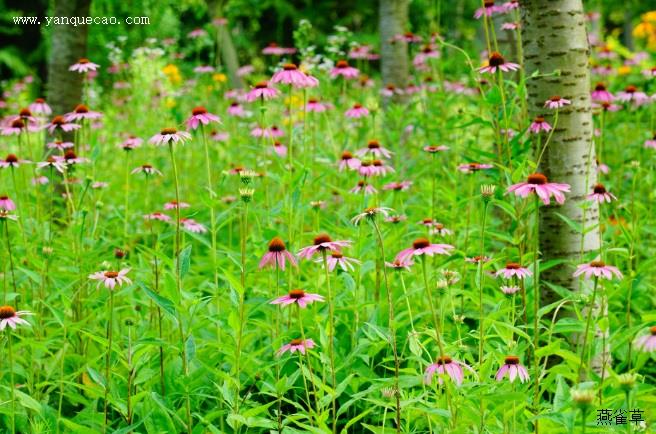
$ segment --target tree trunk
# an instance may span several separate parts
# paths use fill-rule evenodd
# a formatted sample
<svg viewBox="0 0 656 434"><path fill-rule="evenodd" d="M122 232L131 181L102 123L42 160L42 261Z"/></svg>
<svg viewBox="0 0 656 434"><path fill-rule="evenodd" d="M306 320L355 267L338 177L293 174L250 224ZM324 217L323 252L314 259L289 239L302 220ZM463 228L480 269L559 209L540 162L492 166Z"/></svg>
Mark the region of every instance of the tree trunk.
<svg viewBox="0 0 656 434"><path fill-rule="evenodd" d="M408 80L408 56L407 43L400 41L394 41L393 38L398 35L402 35L406 30L408 19L408 0L380 0L379 7L379 30L381 41L381 68L383 85L387 85L391 84L398 88L405 88Z"/></svg>
<svg viewBox="0 0 656 434"><path fill-rule="evenodd" d="M86 56L88 26L55 25L52 30L52 42L48 66L47 100L53 111L53 115L59 115L72 111L77 104L81 103L83 74L69 71L69 67L82 58ZM56 0L54 7L54 16L79 17L89 16L91 0Z"/></svg>
<svg viewBox="0 0 656 434"><path fill-rule="evenodd" d="M239 63L236 50L232 40L231 34L226 24L225 26L221 26L218 30L219 34L219 41L221 54L232 88L243 88L244 84L240 76L238 75Z"/></svg>

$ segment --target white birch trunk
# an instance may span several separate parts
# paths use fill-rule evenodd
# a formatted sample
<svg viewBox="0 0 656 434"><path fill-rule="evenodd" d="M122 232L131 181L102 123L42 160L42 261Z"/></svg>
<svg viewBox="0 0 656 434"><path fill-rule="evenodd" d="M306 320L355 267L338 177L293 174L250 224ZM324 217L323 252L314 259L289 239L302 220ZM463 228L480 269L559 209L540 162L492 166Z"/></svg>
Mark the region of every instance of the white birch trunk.
<svg viewBox="0 0 656 434"><path fill-rule="evenodd" d="M408 83L408 58L407 43L399 41L393 42L392 37L405 33L408 20L408 0L380 0L379 7L379 30L381 41L381 68L383 85L393 84L397 88L404 88Z"/></svg>

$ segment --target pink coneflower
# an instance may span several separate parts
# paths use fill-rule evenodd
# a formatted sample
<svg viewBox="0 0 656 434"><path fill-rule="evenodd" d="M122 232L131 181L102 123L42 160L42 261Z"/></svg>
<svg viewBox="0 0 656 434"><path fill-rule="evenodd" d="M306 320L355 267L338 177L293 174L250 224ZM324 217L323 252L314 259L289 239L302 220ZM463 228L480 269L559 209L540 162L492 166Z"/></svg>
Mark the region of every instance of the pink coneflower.
<svg viewBox="0 0 656 434"><path fill-rule="evenodd" d="M33 178L32 179L31 181L32 185L45 185L49 183L49 179L45 176L38 176Z"/></svg>
<svg viewBox="0 0 656 434"><path fill-rule="evenodd" d="M442 223L438 223L436 222L429 231L429 234L434 235L446 236L449 235L454 234L452 230L446 228Z"/></svg>
<svg viewBox="0 0 656 434"><path fill-rule="evenodd" d="M428 145L430 146L425 146L423 149L424 151L430 153L434 153L441 152L449 150L449 147L442 145Z"/></svg>
<svg viewBox="0 0 656 434"><path fill-rule="evenodd" d="M29 105L29 109L34 113L38 115L42 115L49 116L52 112L50 107L43 98L37 98L33 103Z"/></svg>
<svg viewBox="0 0 656 434"><path fill-rule="evenodd" d="M446 374L455 383L459 386L463 383L464 375L463 367L464 367L473 372L473 370L467 365L448 356L442 356L437 359L435 363L429 365L425 371L424 380L424 384L431 384L433 377L437 372L438 376L438 381L440 385L443 384L442 375Z"/></svg>
<svg viewBox="0 0 656 434"><path fill-rule="evenodd" d="M561 97L557 95L551 97L545 102L544 107L552 109L556 109L564 107L566 105L570 105L571 101L567 99Z"/></svg>
<svg viewBox="0 0 656 434"><path fill-rule="evenodd" d="M400 215L394 215L384 218L385 222L390 223L397 224L399 223L407 220L407 216L402 214Z"/></svg>
<svg viewBox="0 0 656 434"><path fill-rule="evenodd" d="M430 229L434 224L434 222L432 218L425 218L420 221L417 223L424 226L425 227Z"/></svg>
<svg viewBox="0 0 656 434"><path fill-rule="evenodd" d="M358 77L359 73L358 69L350 66L346 60L339 60L336 64L334 68L330 72L330 78L336 78L340 76L344 77L346 79L353 79Z"/></svg>
<svg viewBox="0 0 656 434"><path fill-rule="evenodd" d="M360 45L351 47L349 52L348 57L352 59L368 59L371 49L373 48L369 45Z"/></svg>
<svg viewBox="0 0 656 434"><path fill-rule="evenodd" d="M516 30L520 28L520 23L518 22L505 22L507 23L503 23L501 27L502 30Z"/></svg>
<svg viewBox="0 0 656 434"><path fill-rule="evenodd" d="M299 339L293 339L287 344L282 346L277 352L277 356L281 356L283 354L288 351L291 353L298 351L305 356L307 350L314 348L315 344L312 339L305 339L307 340Z"/></svg>
<svg viewBox="0 0 656 434"><path fill-rule="evenodd" d="M63 160L59 159L49 156L46 161L37 163L37 169L54 169L63 174L67 166Z"/></svg>
<svg viewBox="0 0 656 434"><path fill-rule="evenodd" d="M596 160L596 169L597 173L608 174L610 171L609 167L607 165Z"/></svg>
<svg viewBox="0 0 656 434"><path fill-rule="evenodd" d="M653 67L642 71L643 75L650 78L656 77L656 67Z"/></svg>
<svg viewBox="0 0 656 434"><path fill-rule="evenodd" d="M280 47L276 42L270 42L268 46L262 49L262 54L266 55L270 55L281 56L287 54L293 54L296 52L296 48L292 48Z"/></svg>
<svg viewBox="0 0 656 434"><path fill-rule="evenodd" d="M318 80L315 78L307 75L298 69L296 65L290 63L284 65L282 70L277 71L272 77L270 81L272 83L278 83L287 84L297 88L314 87L318 86Z"/></svg>
<svg viewBox="0 0 656 434"><path fill-rule="evenodd" d="M355 119L361 118L369 115L369 110L365 107L358 103L356 103L349 109L345 112L345 116L350 118Z"/></svg>
<svg viewBox="0 0 656 434"><path fill-rule="evenodd" d="M8 326L12 329L16 329L17 325L30 325L27 321L22 318L22 316L33 314L28 311L16 311L13 307L6 305L0 307L0 331L2 331Z"/></svg>
<svg viewBox="0 0 656 434"><path fill-rule="evenodd" d="M491 17L493 14L506 12L505 6L495 5L494 0L484 0L484 6L476 10L474 16L475 19L479 19L484 16Z"/></svg>
<svg viewBox="0 0 656 434"><path fill-rule="evenodd" d="M181 209L188 208L191 206L187 203L183 202L178 202L174 200L172 200L164 204L164 209L166 210L170 210L179 208Z"/></svg>
<svg viewBox="0 0 656 434"><path fill-rule="evenodd" d="M66 149L73 148L74 146L73 142L53 141L55 142L51 142L47 143L46 147L49 149L56 149L60 151L65 151Z"/></svg>
<svg viewBox="0 0 656 434"><path fill-rule="evenodd" d="M284 135L284 132L275 125L269 128L262 128L258 126L251 130L251 136L256 137L272 138L281 137Z"/></svg>
<svg viewBox="0 0 656 434"><path fill-rule="evenodd" d="M600 102L606 102L610 103L615 97L607 90L606 86L602 83L598 83L595 87L591 94L591 99Z"/></svg>
<svg viewBox="0 0 656 434"><path fill-rule="evenodd" d="M617 200L616 196L611 193L607 191L603 184L597 183L593 188L593 192L587 196L586 195L587 199L601 203L606 202L610 203L613 200Z"/></svg>
<svg viewBox="0 0 656 434"><path fill-rule="evenodd" d="M67 122L63 116L55 116L52 120L50 124L46 127L50 134L54 134L56 131L60 130L64 132L69 132L81 128L79 124Z"/></svg>
<svg viewBox="0 0 656 434"><path fill-rule="evenodd" d="M237 117L244 117L248 115L248 114L241 105L237 102L233 101L228 108L227 111L229 115Z"/></svg>
<svg viewBox="0 0 656 434"><path fill-rule="evenodd" d="M480 68L477 70L481 73L490 73L494 74L499 70L503 72L517 71L520 67L517 63L506 62L502 55L497 52L493 52L490 56L487 65Z"/></svg>
<svg viewBox="0 0 656 434"><path fill-rule="evenodd" d="M187 34L187 37L191 39L194 39L206 36L208 34L207 33L204 29L200 28L196 28Z"/></svg>
<svg viewBox="0 0 656 434"><path fill-rule="evenodd" d="M282 239L278 237L274 237L269 243L268 247L268 251L262 258L259 264L260 269L268 266L273 268L277 267L284 271L285 269L287 259L293 266L297 266L297 261L293 254L287 250L285 245Z"/></svg>
<svg viewBox="0 0 656 434"><path fill-rule="evenodd" d="M383 160L377 159L371 160L371 170L369 175L361 172L362 176L383 176L389 173L395 172L391 166L387 166ZM360 168L364 167L364 161Z"/></svg>
<svg viewBox="0 0 656 434"><path fill-rule="evenodd" d="M180 221L182 227L190 232L195 233L203 233L207 232L207 229L201 224L190 218L181 218Z"/></svg>
<svg viewBox="0 0 656 434"><path fill-rule="evenodd" d="M173 219L169 216L160 212L154 212L150 214L144 215L144 219L149 220L155 220L165 222L169 222Z"/></svg>
<svg viewBox="0 0 656 434"><path fill-rule="evenodd" d="M465 260L466 262L476 264L483 262L483 263L488 262L491 258L486 256L482 256L478 255L480 256L466 257Z"/></svg>
<svg viewBox="0 0 656 434"><path fill-rule="evenodd" d="M285 157L287 154L287 147L280 142L279 141L275 141L273 145L273 149L276 154L281 157Z"/></svg>
<svg viewBox="0 0 656 434"><path fill-rule="evenodd" d="M435 59L440 57L440 53L432 44L428 44L423 47L419 53L417 53L413 60L413 65L418 68L423 67L428 59Z"/></svg>
<svg viewBox="0 0 656 434"><path fill-rule="evenodd" d="M96 71L99 67L99 65L89 61L87 58L80 58L77 63L74 64L69 67L69 71L75 71L81 73L86 73L90 71Z"/></svg>
<svg viewBox="0 0 656 434"><path fill-rule="evenodd" d="M649 139L644 142L644 146L645 148L649 148L656 149L656 134L654 134L654 136L650 139Z"/></svg>
<svg viewBox="0 0 656 434"><path fill-rule="evenodd" d="M386 207L371 207L365 209L362 213L358 214L350 220L356 225L359 224L361 220L365 218L369 219L373 219L376 215L381 214L386 217L387 217L389 213L393 209Z"/></svg>
<svg viewBox="0 0 656 434"><path fill-rule="evenodd" d="M245 96L245 100L248 102L252 102L258 100L268 100L276 97L279 95L279 91L275 88L268 86L268 82L264 81L256 84Z"/></svg>
<svg viewBox="0 0 656 434"><path fill-rule="evenodd" d="M186 123L188 128L193 129L197 129L201 125L207 125L212 122L220 122L220 118L214 114L208 113L206 109L201 106L197 106L192 111L192 116L187 119Z"/></svg>
<svg viewBox="0 0 656 434"><path fill-rule="evenodd" d="M141 146L143 142L143 139L134 136L130 136L120 144L119 147L123 149L123 150L130 151L135 149Z"/></svg>
<svg viewBox="0 0 656 434"><path fill-rule="evenodd" d="M198 74L207 74L212 73L215 71L214 67L213 67L209 65L199 65L193 69L194 72Z"/></svg>
<svg viewBox="0 0 656 434"><path fill-rule="evenodd" d="M520 287L514 285L508 286L502 285L501 287L500 285L500 289L504 294L508 295L512 295L516 293L520 290Z"/></svg>
<svg viewBox="0 0 656 434"><path fill-rule="evenodd" d="M73 150L69 149L67 150L66 150L63 157L55 157L56 159L60 159L68 165L71 165L84 163L89 161L87 158L83 157L79 157Z"/></svg>
<svg viewBox="0 0 656 434"><path fill-rule="evenodd" d="M358 194L362 192L366 195L372 195L377 193L377 189L365 181L364 180L360 180L356 185L356 186L349 190L351 193Z"/></svg>
<svg viewBox="0 0 656 434"><path fill-rule="evenodd" d="M550 205L550 198L552 195L558 204L563 204L565 200L564 192L570 192L570 185L562 183L550 183L545 175L537 173L528 176L527 181L510 186L507 190L509 192L514 192L518 197L526 198L530 194L535 192L545 205Z"/></svg>
<svg viewBox="0 0 656 434"><path fill-rule="evenodd" d="M381 146L377 140L370 140L368 143L366 148L362 148L356 151L356 155L361 157L369 153L376 157L391 158L392 152L385 148Z"/></svg>
<svg viewBox="0 0 656 434"><path fill-rule="evenodd" d="M301 289L294 289L290 290L288 294L275 299L269 303L272 304L280 304L284 306L290 305L296 303L300 308L304 308L308 305L316 301L320 302L324 302L324 297L318 294L308 293Z"/></svg>
<svg viewBox="0 0 656 434"><path fill-rule="evenodd" d="M386 184L382 187L383 190L402 191L406 191L412 185L412 181L410 181L406 180L406 181L397 182L393 182Z"/></svg>
<svg viewBox="0 0 656 434"><path fill-rule="evenodd" d="M647 352L651 352L656 350L656 326L651 326L649 330L651 334L638 337L635 341L635 346L642 351Z"/></svg>
<svg viewBox="0 0 656 434"><path fill-rule="evenodd" d="M225 132L221 132L214 130L210 133L210 139L215 140L213 141L223 142L227 141L229 138L229 133Z"/></svg>
<svg viewBox="0 0 656 434"><path fill-rule="evenodd" d="M133 282L125 275L131 270L129 268L118 271L100 271L89 275L89 279L94 280L98 280L98 287L102 284L108 289L113 290L117 284L121 286L124 284L130 284Z"/></svg>
<svg viewBox="0 0 656 434"><path fill-rule="evenodd" d="M183 143L191 139L191 134L185 131L179 131L175 128L163 128L160 132L149 139L149 143L153 143L157 146L178 143L178 142ZM191 122L191 119L195 117L193 115L188 122Z"/></svg>
<svg viewBox="0 0 656 434"><path fill-rule="evenodd" d="M601 109L605 112L614 112L618 111L622 109L622 106L605 101L604 102L596 103L597 102L592 102L592 107L596 109L600 108Z"/></svg>
<svg viewBox="0 0 656 434"><path fill-rule="evenodd" d="M550 124L546 122L543 116L536 116L531 124L529 128L529 131L533 133L538 134L543 131L545 132L549 132L552 128Z"/></svg>
<svg viewBox="0 0 656 434"><path fill-rule="evenodd" d="M342 240L334 241L326 234L321 234L313 239L313 245L302 248L298 253L298 257L310 260L318 251L320 253L326 251L339 252L342 247L346 247L351 244L351 240Z"/></svg>
<svg viewBox="0 0 656 434"><path fill-rule="evenodd" d="M395 259L394 261L385 263L387 267L397 270L404 270L409 271L411 266L415 264L409 259L401 260Z"/></svg>
<svg viewBox="0 0 656 434"><path fill-rule="evenodd" d="M649 101L650 101L649 97L643 92L637 90L636 86L630 85L625 88L625 90L618 93L617 96L618 99L623 102L632 102L637 105L641 105Z"/></svg>
<svg viewBox="0 0 656 434"><path fill-rule="evenodd" d="M606 279L611 280L613 276L613 274L619 279L623 278L622 274L617 267L605 264L603 261L596 260L586 264L581 264L577 266L577 270L573 274L574 278L584 274L585 279L589 279L593 276L597 278L601 277Z"/></svg>
<svg viewBox="0 0 656 434"><path fill-rule="evenodd" d="M380 90L381 95L385 97L391 97L395 95L401 95L404 93L402 89L397 88L394 84L388 84Z"/></svg>
<svg viewBox="0 0 656 434"><path fill-rule="evenodd" d="M0 168L16 168L20 167L20 164L30 163L30 161L26 160L22 160L18 158L15 154L8 154L6 158L4 160L0 160Z"/></svg>
<svg viewBox="0 0 656 434"><path fill-rule="evenodd" d="M423 255L432 256L435 254L446 255L450 255L450 250L454 249L454 247L448 244L434 244L425 238L418 238L413 242L412 247L403 250L397 254L395 259L402 261L409 259L414 256L419 256Z"/></svg>
<svg viewBox="0 0 656 434"><path fill-rule="evenodd" d="M351 152L347 151L343 151L340 158L339 166L339 170L342 171L345 169L357 170L361 165L361 161L357 158L355 158Z"/></svg>
<svg viewBox="0 0 656 434"><path fill-rule="evenodd" d="M103 189L108 187L110 185L106 182L104 182L96 181L91 184L91 188L94 189Z"/></svg>
<svg viewBox="0 0 656 434"><path fill-rule="evenodd" d="M251 74L255 71L255 67L251 65L245 65L237 69L236 75L239 77L245 77Z"/></svg>
<svg viewBox="0 0 656 434"><path fill-rule="evenodd" d="M15 203L6 195L0 195L0 209L2 209L8 211L13 211L17 208L16 207Z"/></svg>
<svg viewBox="0 0 656 434"><path fill-rule="evenodd" d="M607 45L605 45L599 48L598 57L601 59L613 59L617 57L617 53L616 53Z"/></svg>
<svg viewBox="0 0 656 434"><path fill-rule="evenodd" d="M306 105L306 112L312 112L319 113L324 112L327 110L327 106L324 104L320 102L315 98L309 98Z"/></svg>
<svg viewBox="0 0 656 434"><path fill-rule="evenodd" d="M91 111L87 106L83 104L78 104L75 108L73 112L64 115L64 120L67 122L74 122L83 120L88 119L98 119L102 117L102 114L99 112Z"/></svg>
<svg viewBox="0 0 656 434"><path fill-rule="evenodd" d="M502 268L496 272L496 277L501 276L506 279L510 279L516 277L519 279L523 279L533 274L528 268L523 267L518 263L508 262L504 268Z"/></svg>
<svg viewBox="0 0 656 434"><path fill-rule="evenodd" d="M509 379L512 384L517 377L523 383L529 380L529 375L527 370L524 366L519 363L519 358L515 356L506 356L504 363L497 372L496 377L496 381L502 381L507 374Z"/></svg>
<svg viewBox="0 0 656 434"><path fill-rule="evenodd" d="M457 167L459 171L463 172L464 173L475 173L481 170L489 169L493 168L493 165L489 164L484 164L472 162L473 163L470 163L462 164Z"/></svg>
<svg viewBox="0 0 656 434"><path fill-rule="evenodd" d="M341 252L336 251L332 251L330 255L327 259L328 270L332 272L338 264L342 270L346 272L355 270L353 264L360 264L361 262L357 259L345 257ZM322 263L322 259L319 259L314 262Z"/></svg>

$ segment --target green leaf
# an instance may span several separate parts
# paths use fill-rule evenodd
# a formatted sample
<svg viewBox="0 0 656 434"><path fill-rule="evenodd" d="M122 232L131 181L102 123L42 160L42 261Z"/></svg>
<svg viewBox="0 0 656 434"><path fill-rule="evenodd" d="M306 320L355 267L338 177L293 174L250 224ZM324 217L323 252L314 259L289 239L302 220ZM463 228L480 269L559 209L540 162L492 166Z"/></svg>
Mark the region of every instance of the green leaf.
<svg viewBox="0 0 656 434"><path fill-rule="evenodd" d="M554 213L562 220L571 228L575 231L580 234L583 233L583 229L582 225L578 222L576 222L564 215L559 213Z"/></svg>
<svg viewBox="0 0 656 434"><path fill-rule="evenodd" d="M146 295L162 309L166 312L171 315L173 319L177 322L177 313L173 302L170 300L154 292L145 286L143 283L139 282L139 285Z"/></svg>
<svg viewBox="0 0 656 434"><path fill-rule="evenodd" d="M185 276L188 272L190 268L191 256L192 245L190 244L184 248L181 252L179 256L180 266L180 274L181 278Z"/></svg>
<svg viewBox="0 0 656 434"><path fill-rule="evenodd" d="M16 388L15 392L19 402L22 406L30 409L40 414L42 407L40 403L30 396L24 393L17 389Z"/></svg>
<svg viewBox="0 0 656 434"><path fill-rule="evenodd" d="M196 345L194 340L193 335L190 335L187 340L185 345L186 349L187 362L189 363L195 358L196 350Z"/></svg>

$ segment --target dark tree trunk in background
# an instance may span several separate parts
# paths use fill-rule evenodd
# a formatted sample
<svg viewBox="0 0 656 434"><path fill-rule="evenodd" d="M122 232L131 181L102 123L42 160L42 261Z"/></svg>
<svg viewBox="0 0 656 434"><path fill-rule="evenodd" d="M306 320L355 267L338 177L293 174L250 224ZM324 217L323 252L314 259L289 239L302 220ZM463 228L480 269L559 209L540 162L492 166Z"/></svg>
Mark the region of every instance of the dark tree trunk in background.
<svg viewBox="0 0 656 434"><path fill-rule="evenodd" d="M394 36L401 35L407 30L408 14L408 0L380 0L379 7L379 30L381 41L381 66L383 85L392 84L398 88L402 88L407 85L408 75L408 52L406 43L399 41L393 42Z"/></svg>
<svg viewBox="0 0 656 434"><path fill-rule="evenodd" d="M82 92L82 81L83 75L76 72L69 71L69 67L81 58L86 57L88 26L79 26L57 25L52 28L52 41L48 66L47 100L53 111L53 115L63 114L71 111L81 102ZM55 0L54 16L81 17L89 16L91 0Z"/></svg>
<svg viewBox="0 0 656 434"><path fill-rule="evenodd" d="M590 227L598 224L598 206L591 207L584 213L581 207L596 180L595 159L592 137L593 126L591 110L588 56L589 50L582 0L523 0L522 5L522 35L524 43L524 61L527 78L537 71L541 74L527 80L528 105L530 116L545 115L550 125L554 125L553 110L544 109L544 102L551 97L557 95L570 100L571 104L560 109L558 121L540 168L550 181L571 184L571 189L564 206L541 207L540 244L542 262L554 259L562 259L577 264L581 262L580 254L598 250L599 246L598 229L591 230L583 237L556 214L561 214L578 223ZM544 271L541 276L545 281L575 290L578 286L578 279L572 277L573 267L563 264ZM557 297L545 284L542 296L543 302L551 302ZM560 74L552 75L557 70Z"/></svg>

